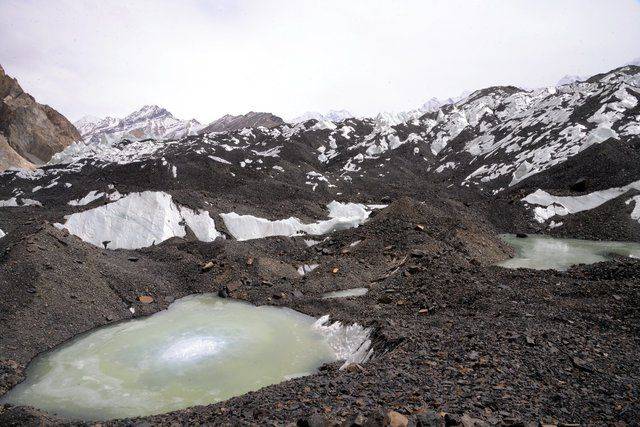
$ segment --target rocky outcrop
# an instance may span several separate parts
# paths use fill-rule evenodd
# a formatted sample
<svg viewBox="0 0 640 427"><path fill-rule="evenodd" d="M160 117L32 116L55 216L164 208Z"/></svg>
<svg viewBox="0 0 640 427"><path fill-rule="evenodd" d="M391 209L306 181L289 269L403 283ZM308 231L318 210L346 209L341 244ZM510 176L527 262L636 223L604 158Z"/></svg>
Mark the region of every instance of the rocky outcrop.
<svg viewBox="0 0 640 427"><path fill-rule="evenodd" d="M23 91L16 79L12 78L5 73L4 69L0 65L0 171L13 167L33 169L35 165L45 163L56 153L62 150L75 141L80 140L80 135L76 129L65 117L49 106L40 104L30 95Z"/></svg>
<svg viewBox="0 0 640 427"><path fill-rule="evenodd" d="M200 134L214 132L222 132L239 130L245 128L254 128L262 126L268 128L272 128L284 124L283 119L270 113L260 112L250 112L243 115L235 116L227 114L216 120L208 125L199 132Z"/></svg>

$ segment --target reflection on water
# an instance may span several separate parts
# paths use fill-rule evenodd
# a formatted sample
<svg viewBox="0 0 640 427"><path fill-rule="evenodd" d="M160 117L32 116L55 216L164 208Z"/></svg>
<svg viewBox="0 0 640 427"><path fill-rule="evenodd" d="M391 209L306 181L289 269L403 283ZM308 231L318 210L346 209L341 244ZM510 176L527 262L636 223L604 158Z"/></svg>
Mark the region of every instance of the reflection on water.
<svg viewBox="0 0 640 427"><path fill-rule="evenodd" d="M497 265L508 268L554 269L564 271L573 265L582 264L589 264L608 260L612 254L631 257L640 258L640 244L636 243L552 238L553 237L529 235L525 238L519 238L511 234L505 234L500 237L516 249L517 254L514 258L498 263Z"/></svg>

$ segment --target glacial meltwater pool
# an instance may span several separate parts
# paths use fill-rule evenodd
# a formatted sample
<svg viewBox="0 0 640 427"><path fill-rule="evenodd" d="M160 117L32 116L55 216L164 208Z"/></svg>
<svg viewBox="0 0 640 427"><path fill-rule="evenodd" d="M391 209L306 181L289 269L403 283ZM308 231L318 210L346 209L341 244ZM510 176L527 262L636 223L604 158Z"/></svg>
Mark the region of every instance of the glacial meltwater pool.
<svg viewBox="0 0 640 427"><path fill-rule="evenodd" d="M640 244L629 242L599 241L554 238L546 236L529 235L525 238L519 238L511 234L505 234L500 236L504 241L514 247L516 251L516 257L501 262L496 265L508 268L553 269L563 271L574 265L581 264L590 264L608 260L612 254L636 258L640 258Z"/></svg>
<svg viewBox="0 0 640 427"><path fill-rule="evenodd" d="M34 406L66 418L98 420L156 414L193 406L216 402L292 378L313 373L322 364L346 358L364 344L368 347L368 331L356 325L344 327L338 324L324 326L322 321L289 309L264 306L259 307L210 295L197 295L178 300L167 309L146 318L126 321L101 328L78 337L60 347L38 357L28 367L25 381L19 384L1 399L0 403Z"/></svg>

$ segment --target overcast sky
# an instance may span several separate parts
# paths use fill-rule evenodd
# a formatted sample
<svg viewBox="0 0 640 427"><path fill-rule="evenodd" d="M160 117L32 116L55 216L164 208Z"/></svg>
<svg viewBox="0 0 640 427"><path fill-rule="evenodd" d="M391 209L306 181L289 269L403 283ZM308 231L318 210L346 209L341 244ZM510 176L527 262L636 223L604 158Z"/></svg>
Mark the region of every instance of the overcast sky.
<svg viewBox="0 0 640 427"><path fill-rule="evenodd" d="M611 69L640 57L640 3L636 0L602 0L404 1L347 0L161 1L0 0L0 65L40 102L49 104L74 121L85 114L122 116L145 104L157 104L167 108L180 118L196 118L207 123L223 114L266 110L289 118L307 111L347 109L357 114L372 114L378 111L400 111L418 107L431 97L445 98L466 91L503 83L532 87L552 85L566 74L590 75Z"/></svg>

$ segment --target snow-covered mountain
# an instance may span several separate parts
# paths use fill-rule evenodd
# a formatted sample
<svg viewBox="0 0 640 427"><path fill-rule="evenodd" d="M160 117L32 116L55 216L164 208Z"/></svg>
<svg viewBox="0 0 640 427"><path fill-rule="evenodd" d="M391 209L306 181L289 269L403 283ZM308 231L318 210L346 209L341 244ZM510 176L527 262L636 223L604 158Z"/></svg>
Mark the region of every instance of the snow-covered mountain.
<svg viewBox="0 0 640 427"><path fill-rule="evenodd" d="M640 66L640 57L638 57L633 60L625 64L626 65L631 65Z"/></svg>
<svg viewBox="0 0 640 427"><path fill-rule="evenodd" d="M187 120L178 119L165 109L155 105L146 105L123 118L117 118L111 117L99 118L91 116L85 116L74 123L85 142L118 141L122 139L138 140L147 139L157 139L161 140L181 138L190 135L196 134L203 126L195 119Z"/></svg>
<svg viewBox="0 0 640 427"><path fill-rule="evenodd" d="M355 115L350 112L346 110L342 109L343 110L330 110L326 113L314 112L307 112L289 121L294 124L299 123L305 122L309 120L316 120L320 122L327 121L338 123L343 121L349 118L356 117Z"/></svg>
<svg viewBox="0 0 640 427"><path fill-rule="evenodd" d="M584 77L577 75L566 75L560 79L556 84L556 86L561 86L578 82L585 80Z"/></svg>
<svg viewBox="0 0 640 427"><path fill-rule="evenodd" d="M575 83L528 91L512 86L498 86L478 90L459 100L429 112L382 113L372 118L349 118L339 122L310 120L295 124L284 123L276 126L248 126L228 131L214 131L160 142L152 141L124 142L106 139L104 144L76 143L54 156L48 168L31 177L24 175L4 176L6 194L0 194L9 200L29 194L28 200L37 200L30 193L44 196L64 182L74 185L91 170L100 169L113 174L108 180L116 182L147 167L155 172L153 189L181 184L190 190L204 189L209 181L221 183L227 191L252 187L245 180L261 185L260 195L292 185L298 191L322 194L328 201L347 195L379 194L402 191L412 192L435 183L457 191L471 192L493 200L520 200L540 189L550 195L551 204L541 206L549 212L527 216L533 225L538 224L540 219L574 212L567 208L563 210L552 192L557 189L568 190L579 180L591 179L589 187L595 191L607 191L615 200L638 187L634 183L640 179L640 156L633 147L640 146L640 66L625 66ZM136 123L148 115L141 112L122 121ZM69 201L83 198L87 193L69 192ZM134 188L145 190L147 186L137 183ZM528 218L523 214L512 218ZM593 198L606 200L596 194Z"/></svg>
<svg viewBox="0 0 640 427"><path fill-rule="evenodd" d="M316 155L317 168L338 173L341 180L353 173L380 173L385 166L378 163L382 158L406 155L404 148L409 147L408 153L422 161L421 169L450 179L455 185L474 186L482 190L497 191L511 186L564 161L591 146L611 138L619 140L640 135L638 106L640 94L640 66L627 66L589 78L585 82L528 91L512 86L499 86L478 90L456 102L424 114L418 110L402 113L381 113L373 118L349 118L340 123L311 121L295 124L283 124L270 128L258 126L252 130L246 129L196 137L188 141L210 141L213 145L206 151L213 156L223 155L213 147L224 145L227 152L242 152L243 159L251 160L267 149L279 150L291 141L307 141L305 148ZM116 122L125 125L150 122L147 117L163 116L162 110L146 108ZM75 149L71 148L56 157L59 161ZM190 150L190 144L181 150Z"/></svg>

